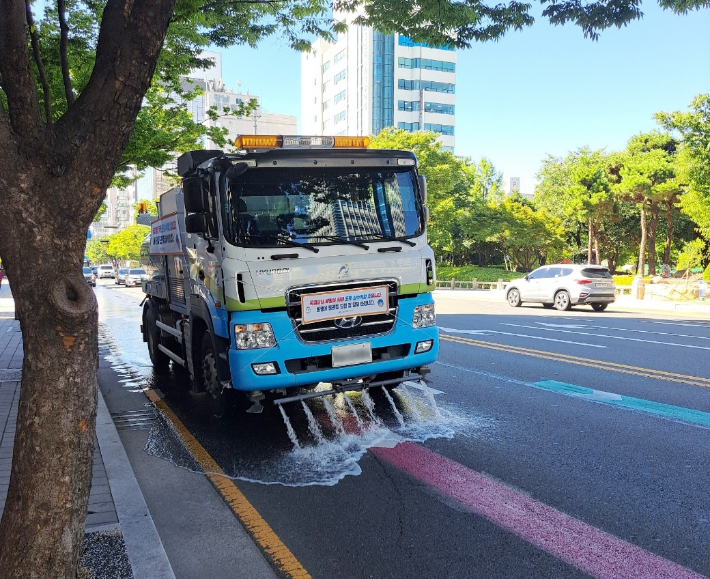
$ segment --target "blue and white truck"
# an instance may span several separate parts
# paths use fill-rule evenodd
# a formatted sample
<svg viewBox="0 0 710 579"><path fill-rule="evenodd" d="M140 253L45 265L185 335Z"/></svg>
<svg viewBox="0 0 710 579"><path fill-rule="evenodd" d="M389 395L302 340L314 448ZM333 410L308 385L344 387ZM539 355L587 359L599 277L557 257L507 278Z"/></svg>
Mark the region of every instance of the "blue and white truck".
<svg viewBox="0 0 710 579"><path fill-rule="evenodd" d="M426 239L426 182L417 172L417 160L412 152L368 149L367 137L308 137L304 136L239 136L235 155L211 150L190 151L177 160L182 184L159 197L159 213L142 248L142 261L151 277L143 283L144 299L142 334L155 369L165 370L171 362L187 369L196 389L208 392L215 415L224 413L224 397L232 391L245 393L252 403L248 411L260 413L265 396L277 404L337 392L385 387L392 389L404 381L421 379L438 355L439 343L433 296L436 261Z"/></svg>

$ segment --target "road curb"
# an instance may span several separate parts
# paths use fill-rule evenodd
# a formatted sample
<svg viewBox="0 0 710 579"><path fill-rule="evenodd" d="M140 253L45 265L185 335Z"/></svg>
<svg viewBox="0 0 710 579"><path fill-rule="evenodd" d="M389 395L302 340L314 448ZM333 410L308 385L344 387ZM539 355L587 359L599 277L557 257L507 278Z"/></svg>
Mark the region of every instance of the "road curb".
<svg viewBox="0 0 710 579"><path fill-rule="evenodd" d="M131 466L127 455L101 393L99 389L96 426L96 433L116 511L133 574L134 579L175 579L174 573Z"/></svg>

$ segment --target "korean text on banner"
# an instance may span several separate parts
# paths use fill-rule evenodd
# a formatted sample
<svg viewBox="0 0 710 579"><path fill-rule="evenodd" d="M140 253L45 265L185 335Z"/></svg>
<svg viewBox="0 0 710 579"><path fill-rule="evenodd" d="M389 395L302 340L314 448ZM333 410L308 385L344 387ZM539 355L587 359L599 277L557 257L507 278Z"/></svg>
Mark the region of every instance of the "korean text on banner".
<svg viewBox="0 0 710 579"><path fill-rule="evenodd" d="M303 295L301 299L302 311L302 323L307 324L323 320L347 317L372 315L385 313L389 312L388 286L378 286L376 287L339 291L323 292Z"/></svg>
<svg viewBox="0 0 710 579"><path fill-rule="evenodd" d="M183 249L178 222L178 213L171 213L151 223L151 234L150 255L174 255L183 253Z"/></svg>

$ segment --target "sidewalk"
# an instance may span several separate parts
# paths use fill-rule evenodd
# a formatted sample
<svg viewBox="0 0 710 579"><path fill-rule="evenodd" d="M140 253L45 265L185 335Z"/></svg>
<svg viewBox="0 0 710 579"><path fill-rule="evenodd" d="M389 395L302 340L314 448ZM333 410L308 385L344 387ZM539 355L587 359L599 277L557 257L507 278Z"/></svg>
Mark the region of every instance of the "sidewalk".
<svg viewBox="0 0 710 579"><path fill-rule="evenodd" d="M106 350L100 353L98 403L92 479L82 556L82 561L94 579L188 579L199 577L275 579L275 574L241 524L204 476L174 465L166 460L148 455L144 450L150 427L127 428L123 416L144 410L149 400L141 393L129 395L119 382L120 376L103 360ZM6 281L0 289L0 517L4 508L8 490L20 391L23 356L19 322L14 319L14 302Z"/></svg>

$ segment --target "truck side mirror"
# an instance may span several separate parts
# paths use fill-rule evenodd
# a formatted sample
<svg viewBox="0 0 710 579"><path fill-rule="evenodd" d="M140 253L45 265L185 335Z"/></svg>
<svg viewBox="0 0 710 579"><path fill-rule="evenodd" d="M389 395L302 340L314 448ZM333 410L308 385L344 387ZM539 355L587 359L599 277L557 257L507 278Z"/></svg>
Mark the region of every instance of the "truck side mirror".
<svg viewBox="0 0 710 579"><path fill-rule="evenodd" d="M185 210L189 213L203 213L205 209L203 186L203 182L201 178L197 177L190 177L183 180L182 186Z"/></svg>
<svg viewBox="0 0 710 579"><path fill-rule="evenodd" d="M206 216L202 213L193 213L185 216L185 228L187 233L203 234L207 232L207 221Z"/></svg>
<svg viewBox="0 0 710 579"><path fill-rule="evenodd" d="M429 208L426 206L423 207L424 218L424 222L427 223L429 222L430 216Z"/></svg>
<svg viewBox="0 0 710 579"><path fill-rule="evenodd" d="M426 177L420 174L418 177L419 188L421 200L423 205L425 205L427 201L427 188Z"/></svg>

